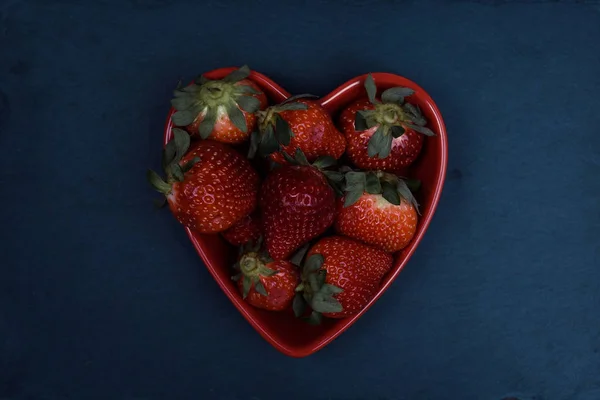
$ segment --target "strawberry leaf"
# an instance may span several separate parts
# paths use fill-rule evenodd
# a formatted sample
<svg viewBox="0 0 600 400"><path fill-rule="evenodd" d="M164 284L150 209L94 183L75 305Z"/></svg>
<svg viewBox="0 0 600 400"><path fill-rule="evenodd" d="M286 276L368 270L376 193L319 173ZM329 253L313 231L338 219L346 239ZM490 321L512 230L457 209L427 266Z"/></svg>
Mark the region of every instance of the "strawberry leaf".
<svg viewBox="0 0 600 400"><path fill-rule="evenodd" d="M340 172L336 171L322 171L322 172L330 182L331 183L339 184L343 183L344 179L344 174Z"/></svg>
<svg viewBox="0 0 600 400"><path fill-rule="evenodd" d="M297 161L290 155L286 151L282 151L281 153L286 161L290 164L292 165L296 165L297 163Z"/></svg>
<svg viewBox="0 0 600 400"><path fill-rule="evenodd" d="M172 131L173 136L173 140L175 148L175 156L172 162L179 162L188 150L190 145L190 137L188 133L181 129L175 128Z"/></svg>
<svg viewBox="0 0 600 400"><path fill-rule="evenodd" d="M276 107L278 112L289 111L307 110L308 108L307 104L301 103L286 103Z"/></svg>
<svg viewBox="0 0 600 400"><path fill-rule="evenodd" d="M333 166L337 164L337 162L333 157L329 156L322 156L318 158L313 162L313 166L317 167L319 169L324 169Z"/></svg>
<svg viewBox="0 0 600 400"><path fill-rule="evenodd" d="M400 197L396 188L392 183L385 181L381 183L382 187L382 195L384 199L385 199L390 203L396 205L400 205Z"/></svg>
<svg viewBox="0 0 600 400"><path fill-rule="evenodd" d="M276 169L281 167L281 164L278 163L272 160L269 160L269 170L272 171ZM288 153L283 153L286 154Z"/></svg>
<svg viewBox="0 0 600 400"><path fill-rule="evenodd" d="M255 291L260 294L264 296L268 296L268 294L261 280L259 278L254 285Z"/></svg>
<svg viewBox="0 0 600 400"><path fill-rule="evenodd" d="M250 74L250 70L248 66L244 65L238 69L233 71L224 78L222 79L226 82L233 83L238 82L242 80L247 78Z"/></svg>
<svg viewBox="0 0 600 400"><path fill-rule="evenodd" d="M170 185L163 180L156 172L152 170L148 170L147 173L147 179L152 186L159 192L165 194L169 193L171 190L171 185Z"/></svg>
<svg viewBox="0 0 600 400"><path fill-rule="evenodd" d="M250 143L248 153L248 158L252 160L255 156L258 149L260 137L258 131L253 131L251 134L250 139Z"/></svg>
<svg viewBox="0 0 600 400"><path fill-rule="evenodd" d="M336 286L329 284L323 284L320 290L323 294L327 295L331 295L338 294L342 293L344 290Z"/></svg>
<svg viewBox="0 0 600 400"><path fill-rule="evenodd" d="M296 100L304 98L318 98L318 96L310 94L298 94L300 95L295 95L288 98L281 103L281 105L290 103Z"/></svg>
<svg viewBox="0 0 600 400"><path fill-rule="evenodd" d="M404 98L413 95L415 91L409 88L401 87L394 87L384 91L381 96L381 98L384 103L396 103L401 105L404 101Z"/></svg>
<svg viewBox="0 0 600 400"><path fill-rule="evenodd" d="M310 288L313 293L319 292L320 289L322 285L318 278L319 275L315 273L312 273L308 275L308 281Z"/></svg>
<svg viewBox="0 0 600 400"><path fill-rule="evenodd" d="M201 87L201 86L193 84L191 85L189 85L182 88L181 89L184 93L188 93L196 94L200 91Z"/></svg>
<svg viewBox="0 0 600 400"><path fill-rule="evenodd" d="M176 155L176 151L175 144L174 140L170 140L165 146L165 147L162 154L162 160L161 162L163 170L167 170L168 166L174 161Z"/></svg>
<svg viewBox="0 0 600 400"><path fill-rule="evenodd" d="M243 299L247 299L246 298L248 295L251 288L252 284L251 278L249 276L245 275L243 278Z"/></svg>
<svg viewBox="0 0 600 400"><path fill-rule="evenodd" d="M266 128L263 136L259 146L259 153L263 156L267 156L272 153L279 149L279 144L276 139L273 127L270 123Z"/></svg>
<svg viewBox="0 0 600 400"><path fill-rule="evenodd" d="M298 163L298 164L303 165L310 165L310 164L303 151L299 148L297 148L295 152L295 158Z"/></svg>
<svg viewBox="0 0 600 400"><path fill-rule="evenodd" d="M195 119L197 115L196 113L195 113L191 110L182 110L175 112L172 116L172 120L174 125L179 126L185 126L191 124Z"/></svg>
<svg viewBox="0 0 600 400"><path fill-rule="evenodd" d="M356 203L360 198L363 194L362 192L354 191L350 192L347 192L345 196L344 205L344 207L348 207Z"/></svg>
<svg viewBox="0 0 600 400"><path fill-rule="evenodd" d="M409 103L406 103L403 107L404 110L407 115L412 122L417 125L422 126L426 125L427 121L426 120L423 116L419 108Z"/></svg>
<svg viewBox="0 0 600 400"><path fill-rule="evenodd" d="M376 131L369 140L367 149L369 157L375 157L377 154L380 159L383 159L390 155L391 150L391 146L393 138L392 135L385 133L385 129L383 126L379 126Z"/></svg>
<svg viewBox="0 0 600 400"><path fill-rule="evenodd" d="M305 319L305 321L311 325L320 325L322 322L322 314L318 312L313 310L311 314L308 318Z"/></svg>
<svg viewBox="0 0 600 400"><path fill-rule="evenodd" d="M242 84L235 86L235 91L240 94L248 94L253 95L261 93L257 90L251 86Z"/></svg>
<svg viewBox="0 0 600 400"><path fill-rule="evenodd" d="M333 189L337 197L343 196L343 186L344 176L341 172L335 171L327 171L321 171L325 176L329 184Z"/></svg>
<svg viewBox="0 0 600 400"><path fill-rule="evenodd" d="M182 182L184 181L184 173L181 166L177 163L173 163L170 168L170 170L172 177L176 179L177 181Z"/></svg>
<svg viewBox="0 0 600 400"><path fill-rule="evenodd" d="M423 134L427 136L435 136L435 134L433 131L426 127L412 124L406 124L407 127L414 130L415 131Z"/></svg>
<svg viewBox="0 0 600 400"><path fill-rule="evenodd" d="M193 96L189 96L185 95L185 96L176 97L172 99L171 100L171 104L175 109L180 111L182 110L186 110L192 106L193 106L196 100L195 100Z"/></svg>
<svg viewBox="0 0 600 400"><path fill-rule="evenodd" d="M230 103L226 108L226 111L231 122L240 130L245 133L247 132L247 126L246 119L244 115L238 106L234 103Z"/></svg>
<svg viewBox="0 0 600 400"><path fill-rule="evenodd" d="M400 126L392 126L391 129L391 136L392 134L393 138L397 138L401 136L405 133L405 131L404 127Z"/></svg>
<svg viewBox="0 0 600 400"><path fill-rule="evenodd" d="M357 172L351 171L345 174L345 182L346 180L345 188L346 194L344 202L344 207L348 207L356 203L364 193L367 183L366 178L366 174L363 172Z"/></svg>
<svg viewBox="0 0 600 400"><path fill-rule="evenodd" d="M306 309L306 303L302 295L303 294L297 293L294 298L292 307L295 315L297 317L301 317L304 313Z"/></svg>
<svg viewBox="0 0 600 400"><path fill-rule="evenodd" d="M324 288L325 284L327 272L323 269L322 269L317 272L317 283L320 291L326 290ZM326 286L330 286L332 285L328 285Z"/></svg>
<svg viewBox="0 0 600 400"><path fill-rule="evenodd" d="M365 116L362 112L358 111L355 115L355 130L358 131L363 131L368 129L369 127L367 123L367 120Z"/></svg>
<svg viewBox="0 0 600 400"><path fill-rule="evenodd" d="M374 104L378 103L376 99L377 88L376 87L375 82L371 74L368 74L365 80L364 84L369 100L372 104Z"/></svg>
<svg viewBox="0 0 600 400"><path fill-rule="evenodd" d="M215 124L217 117L217 112L208 108L206 113L203 119L199 125L199 134L202 139L207 139L212 134Z"/></svg>
<svg viewBox="0 0 600 400"><path fill-rule="evenodd" d="M315 311L322 313L332 313L344 311L341 303L330 294L321 292L313 293L311 304L311 308Z"/></svg>
<svg viewBox="0 0 600 400"><path fill-rule="evenodd" d="M245 111L249 113L254 113L259 110L260 106L260 100L255 97L247 95L244 95L237 97L236 101L239 107Z"/></svg>
<svg viewBox="0 0 600 400"><path fill-rule="evenodd" d="M413 205L417 211L419 210L419 206L416 200L411 191L404 180L400 179L399 178L396 187L396 189L399 195L405 200L409 203Z"/></svg>
<svg viewBox="0 0 600 400"><path fill-rule="evenodd" d="M378 177L375 173L371 172L370 172L366 174L366 180L365 189L368 193L373 194L380 194L382 191L382 189L380 181Z"/></svg>
<svg viewBox="0 0 600 400"><path fill-rule="evenodd" d="M187 162L183 165L182 170L184 173L189 171L194 165L200 161L200 158L197 156L196 155L193 159Z"/></svg>
<svg viewBox="0 0 600 400"><path fill-rule="evenodd" d="M305 264L304 269L306 273L310 273L318 271L322 266L324 262L324 257L320 254L313 254L307 259Z"/></svg>
<svg viewBox="0 0 600 400"><path fill-rule="evenodd" d="M278 271L276 270L271 269L265 266L260 266L259 270L259 274L262 276L270 277L278 273ZM272 260L268 261L266 262L272 262Z"/></svg>
<svg viewBox="0 0 600 400"><path fill-rule="evenodd" d="M290 126L286 120L282 118L279 114L276 114L275 121L275 135L279 143L285 146L289 146L292 137L294 136Z"/></svg>
<svg viewBox="0 0 600 400"><path fill-rule="evenodd" d="M303 246L291 257L289 261L293 264L297 266L301 266L304 258L307 252L309 247L309 243L307 243L307 244Z"/></svg>

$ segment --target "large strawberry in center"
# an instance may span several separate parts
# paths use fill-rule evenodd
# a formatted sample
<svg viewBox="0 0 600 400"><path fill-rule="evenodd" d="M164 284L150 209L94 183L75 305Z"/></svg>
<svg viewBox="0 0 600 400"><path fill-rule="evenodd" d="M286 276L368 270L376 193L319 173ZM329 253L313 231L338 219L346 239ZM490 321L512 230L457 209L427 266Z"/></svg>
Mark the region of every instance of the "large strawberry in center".
<svg viewBox="0 0 600 400"><path fill-rule="evenodd" d="M335 193L327 178L328 171L323 172L319 167L328 167L331 163L325 159L316 160L315 165L309 165L307 161L298 150L296 159L301 165L285 165L272 171L264 182L261 188L259 202L267 250L274 259L285 259L301 246L326 231L333 223L336 209L335 202ZM289 158L289 162L295 161Z"/></svg>

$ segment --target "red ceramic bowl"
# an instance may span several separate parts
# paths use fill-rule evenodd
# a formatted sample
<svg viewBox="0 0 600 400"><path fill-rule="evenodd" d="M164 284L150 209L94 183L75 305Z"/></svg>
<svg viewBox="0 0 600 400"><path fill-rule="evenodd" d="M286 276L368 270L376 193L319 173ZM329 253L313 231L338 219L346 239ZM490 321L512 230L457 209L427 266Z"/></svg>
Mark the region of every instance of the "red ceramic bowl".
<svg viewBox="0 0 600 400"><path fill-rule="evenodd" d="M396 86L403 86L411 88L416 92L408 101L418 105L428 120L428 125L437 135L433 137L427 137L423 151L416 163L411 166L411 176L422 180L422 186L417 195L422 213L414 239L404 250L396 254L393 268L384 278L377 294L361 312L355 316L339 320L325 320L321 326L311 326L293 316L292 312L282 313L269 312L252 307L243 300L231 278L231 267L235 261L233 257L237 252L218 235L204 235L196 233L186 228L188 236L211 274L227 296L246 319L259 333L265 339L281 352L292 357L304 357L321 349L332 341L352 325L381 297L409 260L425 233L434 213L440 197L445 178L447 159L447 134L441 114L431 97L420 87L413 82L400 76L388 73L371 73L380 91ZM366 74L347 81L320 100L322 106L336 118L339 111L355 99L366 95L363 84ZM250 78L262 88L273 105L290 97L289 93L267 77L253 70ZM204 75L211 79L221 79L236 68L231 67L214 70ZM172 134L171 109L165 126L164 139L165 145L171 138Z"/></svg>

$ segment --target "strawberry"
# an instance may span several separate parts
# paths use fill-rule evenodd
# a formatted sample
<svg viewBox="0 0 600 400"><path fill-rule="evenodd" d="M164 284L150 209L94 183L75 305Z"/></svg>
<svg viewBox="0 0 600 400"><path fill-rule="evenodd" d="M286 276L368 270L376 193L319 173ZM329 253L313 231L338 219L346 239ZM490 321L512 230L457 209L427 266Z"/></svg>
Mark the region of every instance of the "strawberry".
<svg viewBox="0 0 600 400"><path fill-rule="evenodd" d="M349 172L345 174L346 184L344 200L338 202L338 217L335 224L335 228L338 233L361 241L388 252L392 253L400 250L407 246L415 234L418 220L418 205L406 182L394 175L380 171L376 172Z"/></svg>
<svg viewBox="0 0 600 400"><path fill-rule="evenodd" d="M307 303L313 311L309 321L315 323L320 322L321 316L332 318L343 318L357 314L365 307L374 296L378 289L382 278L392 267L393 260L391 255L383 251L371 247L353 239L341 236L332 236L321 239L308 251L302 274L302 282L296 290L302 294L297 295L294 301L294 311L297 316L302 316L304 312L304 307Z"/></svg>
<svg viewBox="0 0 600 400"><path fill-rule="evenodd" d="M285 160L282 154L277 152L281 147L287 154L293 154L298 148L305 154L307 159L311 162L322 156L329 156L338 160L344 153L346 146L346 140L340 131L335 126L330 116L320 104L311 100L298 98L309 95L301 95L290 98L283 103L258 112L260 134L253 137L253 149L251 156L257 149L262 156L270 155L271 160L284 165Z"/></svg>
<svg viewBox="0 0 600 400"><path fill-rule="evenodd" d="M261 235L261 225L258 213L253 213L243 218L237 222L231 227L222 233L222 236L231 244L235 246L240 246L249 242L258 240Z"/></svg>
<svg viewBox="0 0 600 400"><path fill-rule="evenodd" d="M176 89L171 103L176 112L171 116L174 126L184 127L192 135L225 143L235 144L243 142L250 137L251 132L256 128L257 120L255 112L267 106L267 98L258 86L248 78L250 71L246 65L234 71L221 80L210 80L202 76L198 77L193 84L186 87Z"/></svg>
<svg viewBox="0 0 600 400"><path fill-rule="evenodd" d="M163 154L163 167L167 176L166 182L156 172L149 170L147 174L148 179L156 190L164 194L169 207L179 222L186 226L201 233L211 233L222 232L256 209L259 184L259 177L246 158L228 146L211 140L198 140L190 146L190 137L184 130L173 129L174 138L165 147Z"/></svg>
<svg viewBox="0 0 600 400"><path fill-rule="evenodd" d="M307 242L323 233L332 225L335 215L335 194L334 189L328 182L328 177L335 181L336 172L320 170L335 163L335 160L326 157L318 159L314 164L310 165L299 149L296 153L296 160L287 155L286 159L290 164L274 169L267 177L261 187L259 201L267 251L272 257L278 260L287 258L290 254ZM299 165L292 165L295 161Z"/></svg>
<svg viewBox="0 0 600 400"><path fill-rule="evenodd" d="M395 87L385 90L381 95L381 99L376 98L377 89L370 73L365 80L365 86L369 99L360 99L345 108L340 115L340 127L348 142L347 153L348 157L353 164L362 169L375 170L377 169L397 173L412 164L418 157L422 149L424 140L423 135L432 136L433 132L425 126L427 122L423 116L419 107L404 102L404 98L410 96L415 92L411 89L402 87Z"/></svg>
<svg viewBox="0 0 600 400"><path fill-rule="evenodd" d="M260 242L255 246L249 248L243 252L241 257L235 268L242 272L232 278L237 281L238 288L244 299L255 307L272 311L281 311L291 307L295 294L295 290L299 282L299 274L297 268L291 262L282 260L274 261L264 252L260 252Z"/></svg>

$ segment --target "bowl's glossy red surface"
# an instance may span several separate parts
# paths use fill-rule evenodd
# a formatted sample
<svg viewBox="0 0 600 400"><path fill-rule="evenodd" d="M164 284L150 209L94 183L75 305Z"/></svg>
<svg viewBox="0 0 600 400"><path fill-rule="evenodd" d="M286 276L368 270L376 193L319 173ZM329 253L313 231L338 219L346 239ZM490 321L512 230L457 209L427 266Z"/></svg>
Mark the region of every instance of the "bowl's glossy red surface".
<svg viewBox="0 0 600 400"><path fill-rule="evenodd" d="M349 318L338 320L325 320L321 326L312 326L294 317L292 313L275 313L257 309L244 302L231 278L231 269L236 251L218 235L200 235L186 228L189 237L213 277L238 310L261 335L276 348L288 356L302 357L312 354L327 345L355 322L377 301L398 275L418 246L433 216L440 197L446 173L447 155L447 134L441 114L431 97L420 87L408 79L389 73L372 73L379 91L396 86L404 86L414 89L415 93L409 100L414 104L418 104L429 122L428 126L437 134L433 137L427 137L423 151L416 163L411 166L410 176L422 180L422 187L417 196L422 212L415 237L407 248L395 255L394 267L385 277L377 294L359 314ZM365 95L363 84L366 74L352 79L343 84L321 99L321 103L335 118L340 110L355 99ZM289 97L289 93L264 75L253 71L250 78L262 88L273 104L279 103ZM217 69L204 75L211 79L220 79L236 68ZM171 109L166 123L164 139L165 143L171 139L172 131L171 115L175 111Z"/></svg>

